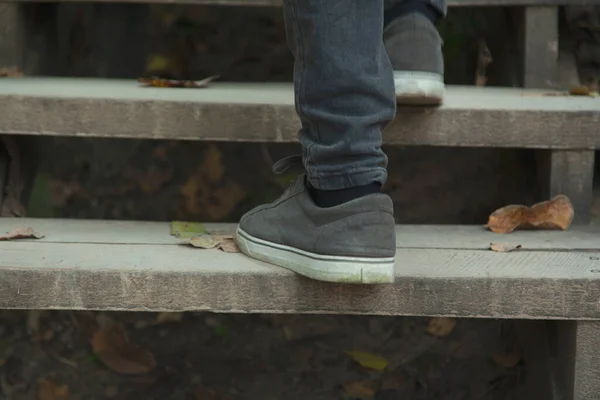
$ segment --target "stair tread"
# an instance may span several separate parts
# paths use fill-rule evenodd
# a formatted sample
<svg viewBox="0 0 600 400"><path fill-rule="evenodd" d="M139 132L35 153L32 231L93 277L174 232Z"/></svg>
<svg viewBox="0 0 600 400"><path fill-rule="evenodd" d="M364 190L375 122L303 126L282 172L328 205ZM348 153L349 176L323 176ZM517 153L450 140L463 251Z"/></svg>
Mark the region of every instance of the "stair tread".
<svg viewBox="0 0 600 400"><path fill-rule="evenodd" d="M128 310L208 310L222 312L324 312L391 315L442 315L505 318L598 318L597 302L600 297L600 227L575 227L565 232L516 232L510 235L495 235L478 226L398 226L397 278L395 284L378 286L338 285L308 280L283 269L250 259L239 253L225 253L219 250L205 250L179 245L180 241L170 236L168 223L107 221L13 219L1 219L0 234L17 226L28 226L45 235L44 239L0 242L0 268L4 272L0 284L0 308ZM491 241L522 244L523 250L509 253L498 253L487 250ZM234 224L207 224L207 228L233 232Z"/></svg>
<svg viewBox="0 0 600 400"><path fill-rule="evenodd" d="M18 79L3 79L0 88L0 133L73 136L194 140L295 142L299 121L294 108L292 84L283 83L218 83L203 89L146 88L131 80L82 79L70 78L22 78ZM596 135L600 114L600 99L588 97L546 96L547 91L503 88L449 87L444 105L438 108L404 107L399 109L397 118L384 133L384 143L400 145L467 146L583 149L600 148L600 135Z"/></svg>

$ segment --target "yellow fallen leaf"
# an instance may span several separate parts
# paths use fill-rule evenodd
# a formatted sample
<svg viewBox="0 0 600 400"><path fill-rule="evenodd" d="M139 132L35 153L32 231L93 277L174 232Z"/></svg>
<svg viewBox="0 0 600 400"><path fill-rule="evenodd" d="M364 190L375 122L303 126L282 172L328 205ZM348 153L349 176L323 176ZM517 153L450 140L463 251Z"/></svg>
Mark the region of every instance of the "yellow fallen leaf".
<svg viewBox="0 0 600 400"><path fill-rule="evenodd" d="M38 383L38 400L69 400L69 387L65 384L59 384L53 381L46 379L41 379Z"/></svg>
<svg viewBox="0 0 600 400"><path fill-rule="evenodd" d="M497 354L492 357L493 360L496 364L505 368L512 368L516 366L520 362L521 358L520 352L516 350L505 354Z"/></svg>
<svg viewBox="0 0 600 400"><path fill-rule="evenodd" d="M490 249L495 252L509 252L522 248L521 244L517 245L506 243L490 243Z"/></svg>
<svg viewBox="0 0 600 400"><path fill-rule="evenodd" d="M455 319L443 317L436 318L432 318L429 323L428 328L427 326L426 332L435 337L443 337L447 336L452 332L455 327L457 322Z"/></svg>
<svg viewBox="0 0 600 400"><path fill-rule="evenodd" d="M171 235L183 239L187 239L206 234L206 230L205 226L201 223L188 222L180 221L173 221L171 224Z"/></svg>
<svg viewBox="0 0 600 400"><path fill-rule="evenodd" d="M372 384L368 382L355 382L344 385L344 390L347 397L354 399L360 399L364 400L373 399L375 395L375 391L372 387Z"/></svg>
<svg viewBox="0 0 600 400"><path fill-rule="evenodd" d="M143 374L148 372L156 366L156 362L153 354L130 342L123 327L117 324L109 324L108 326L96 331L92 339L92 348L95 355L108 367L117 373L126 374Z"/></svg>
<svg viewBox="0 0 600 400"><path fill-rule="evenodd" d="M388 361L382 357L369 353L365 352L353 351L348 351L347 354L356 362L363 367L379 371L383 371L388 365Z"/></svg>

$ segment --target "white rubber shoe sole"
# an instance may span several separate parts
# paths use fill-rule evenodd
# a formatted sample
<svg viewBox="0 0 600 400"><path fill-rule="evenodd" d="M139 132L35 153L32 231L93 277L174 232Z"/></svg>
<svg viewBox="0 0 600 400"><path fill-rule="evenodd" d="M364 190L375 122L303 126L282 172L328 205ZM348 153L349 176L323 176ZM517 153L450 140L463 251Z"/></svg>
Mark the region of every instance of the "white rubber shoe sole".
<svg viewBox="0 0 600 400"><path fill-rule="evenodd" d="M395 257L377 258L330 256L317 254L270 242L251 236L238 227L236 236L236 240L241 252L250 257L288 269L299 274L316 280L341 283L370 284L376 284L393 283L395 276Z"/></svg>
<svg viewBox="0 0 600 400"><path fill-rule="evenodd" d="M396 96L398 105L440 105L443 101L445 93L445 87L442 76L434 73L420 72L414 72L394 71L394 79Z"/></svg>

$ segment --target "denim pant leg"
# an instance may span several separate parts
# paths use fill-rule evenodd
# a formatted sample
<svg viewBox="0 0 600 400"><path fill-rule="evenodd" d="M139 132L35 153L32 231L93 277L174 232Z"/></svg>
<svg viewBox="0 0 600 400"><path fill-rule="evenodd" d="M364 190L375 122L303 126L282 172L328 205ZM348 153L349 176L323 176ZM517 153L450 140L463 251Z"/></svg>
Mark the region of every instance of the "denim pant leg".
<svg viewBox="0 0 600 400"><path fill-rule="evenodd" d="M446 0L417 0L427 3L431 4L442 16L446 16L447 12L447 7ZM384 0L384 7L386 10L390 8L396 4L401 2L408 1L406 0ZM415 1L411 0L409 1Z"/></svg>
<svg viewBox="0 0 600 400"><path fill-rule="evenodd" d="M294 84L296 109L302 124L299 135L303 150L303 159L309 181L316 189L333 190L365 185L374 182L384 183L386 179L387 157L381 149L382 139L382 130L394 117L396 109L392 67L382 42L383 18L383 0L284 0L284 11L288 41L295 58L294 71Z"/></svg>

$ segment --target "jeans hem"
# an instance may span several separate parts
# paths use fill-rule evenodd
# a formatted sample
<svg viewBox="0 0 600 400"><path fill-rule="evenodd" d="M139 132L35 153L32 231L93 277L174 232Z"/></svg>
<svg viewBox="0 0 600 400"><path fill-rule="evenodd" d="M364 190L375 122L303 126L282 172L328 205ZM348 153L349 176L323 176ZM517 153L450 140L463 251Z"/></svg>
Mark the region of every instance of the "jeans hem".
<svg viewBox="0 0 600 400"><path fill-rule="evenodd" d="M366 185L375 182L379 183L383 185L387 179L387 170L379 167L375 169L367 171L352 173L346 173L326 176L310 176L313 174L307 174L307 178L310 184L317 189L322 190L337 190Z"/></svg>

